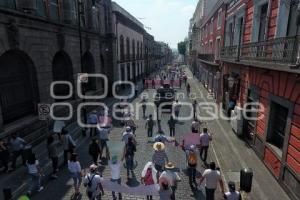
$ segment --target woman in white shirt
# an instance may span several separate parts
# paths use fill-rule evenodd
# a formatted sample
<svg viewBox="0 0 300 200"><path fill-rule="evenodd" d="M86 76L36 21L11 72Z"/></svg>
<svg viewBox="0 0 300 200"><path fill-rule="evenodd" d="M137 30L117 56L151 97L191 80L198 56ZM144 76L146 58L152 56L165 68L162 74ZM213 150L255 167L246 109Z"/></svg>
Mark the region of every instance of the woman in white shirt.
<svg viewBox="0 0 300 200"><path fill-rule="evenodd" d="M78 160L78 155L75 153L74 152L71 156L70 160L68 162L68 167L70 174L74 182L75 194L75 195L79 195L80 194L79 190L82 180L82 172L80 162Z"/></svg>
<svg viewBox="0 0 300 200"><path fill-rule="evenodd" d="M28 192L28 195L31 195L33 190L35 190L35 189L39 192L43 190L43 188L40 184L41 180L41 171L39 166L39 162L36 158L34 153L32 153L29 158L26 164L28 168L28 172L31 178L31 181Z"/></svg>

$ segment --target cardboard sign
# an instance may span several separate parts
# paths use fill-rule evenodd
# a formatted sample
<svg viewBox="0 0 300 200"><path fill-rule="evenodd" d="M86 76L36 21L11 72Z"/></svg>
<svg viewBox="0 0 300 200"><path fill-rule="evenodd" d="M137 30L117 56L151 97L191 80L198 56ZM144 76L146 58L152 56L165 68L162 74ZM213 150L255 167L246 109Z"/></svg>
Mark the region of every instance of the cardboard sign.
<svg viewBox="0 0 300 200"><path fill-rule="evenodd" d="M47 120L49 117L50 113L50 109L51 105L49 104L40 103L39 105L38 103L38 110L39 120Z"/></svg>
<svg viewBox="0 0 300 200"><path fill-rule="evenodd" d="M54 124L53 128L53 132L58 133L60 133L63 127L64 129L65 125L64 121L55 121Z"/></svg>

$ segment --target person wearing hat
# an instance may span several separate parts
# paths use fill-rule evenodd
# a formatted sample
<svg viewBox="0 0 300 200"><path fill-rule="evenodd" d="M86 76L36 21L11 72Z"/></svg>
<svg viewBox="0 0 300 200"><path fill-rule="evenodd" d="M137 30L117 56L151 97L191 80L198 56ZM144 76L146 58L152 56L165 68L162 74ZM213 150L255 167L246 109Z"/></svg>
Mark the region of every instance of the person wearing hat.
<svg viewBox="0 0 300 200"><path fill-rule="evenodd" d="M103 178L99 175L97 173L97 169L98 169L97 165L93 164L89 167L90 172L85 175L83 183L86 188L86 193L88 197L90 200L101 199L101 192L103 196L104 195L104 191L102 186L101 181L103 181Z"/></svg>
<svg viewBox="0 0 300 200"><path fill-rule="evenodd" d="M163 171L165 164L165 163L169 162L168 156L167 155L165 151L165 145L161 142L155 142L153 146L154 150L155 150L153 155L152 157L152 161L154 164L155 168L159 173Z"/></svg>
<svg viewBox="0 0 300 200"><path fill-rule="evenodd" d="M123 133L122 137L122 141L126 142L125 143L125 146L128 142L129 137L130 138L134 138L134 136L131 130L131 127L127 126L124 133Z"/></svg>
<svg viewBox="0 0 300 200"><path fill-rule="evenodd" d="M102 154L104 150L105 147L106 150L106 159L108 159L109 150L108 148L107 141L109 140L108 136L110 132L110 128L108 124L104 123L100 124L98 124L97 127L97 135L99 139L100 143L100 159L102 159Z"/></svg>
<svg viewBox="0 0 300 200"><path fill-rule="evenodd" d="M116 183L121 184L121 178L120 173L121 167L121 163L118 159L118 157L117 155L113 155L109 161L108 160L108 165L110 170L111 176L111 182L112 182ZM117 198L114 191L112 191L113 200L116 200ZM118 196L119 200L122 199L122 194L120 193L118 193Z"/></svg>
<svg viewBox="0 0 300 200"><path fill-rule="evenodd" d="M214 162L211 162L209 165L209 169L206 169L203 174L200 178L200 185L205 179L205 186L206 200L214 200L214 197L215 191L219 183L222 193L224 193L224 187L223 182L221 178L221 175L219 169L218 171Z"/></svg>
<svg viewBox="0 0 300 200"><path fill-rule="evenodd" d="M235 183L233 181L229 181L228 184L229 192L226 192L224 195L224 199L229 200L242 200L242 199L241 195L239 191L236 191Z"/></svg>
<svg viewBox="0 0 300 200"><path fill-rule="evenodd" d="M175 166L172 162L168 162L165 166L165 172L164 170L160 176L159 180L164 179L166 179L168 182L171 188L172 192L171 199L174 200L175 200L175 195L177 188L177 183L182 180L181 179L178 174L174 171L175 167Z"/></svg>

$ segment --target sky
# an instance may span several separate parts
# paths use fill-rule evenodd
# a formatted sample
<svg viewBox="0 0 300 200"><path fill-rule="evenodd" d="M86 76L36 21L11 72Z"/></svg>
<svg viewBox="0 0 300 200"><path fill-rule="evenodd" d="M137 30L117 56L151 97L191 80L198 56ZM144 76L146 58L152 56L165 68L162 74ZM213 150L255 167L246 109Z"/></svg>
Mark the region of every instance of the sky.
<svg viewBox="0 0 300 200"><path fill-rule="evenodd" d="M190 18L192 17L197 4L198 0L113 0L144 24L145 27L150 27L152 30L145 28L148 32L154 36L156 41L163 41L169 44L171 48L177 48L177 43L184 40L188 33L189 23Z"/></svg>

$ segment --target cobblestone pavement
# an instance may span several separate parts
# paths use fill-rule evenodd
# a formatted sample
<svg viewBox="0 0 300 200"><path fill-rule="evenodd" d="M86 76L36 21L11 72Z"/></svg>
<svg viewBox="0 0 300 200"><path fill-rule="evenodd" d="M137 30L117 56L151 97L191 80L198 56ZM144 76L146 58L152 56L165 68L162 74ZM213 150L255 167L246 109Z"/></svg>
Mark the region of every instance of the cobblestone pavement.
<svg viewBox="0 0 300 200"><path fill-rule="evenodd" d="M252 167L254 170L254 183L253 192L249 195L248 199L259 200L289 200L287 196L266 168L251 149L250 149L240 140L232 132L228 122L220 120L215 120L208 123L208 127L214 134L214 138L209 152L208 161L213 160L221 167L224 181L234 180L238 183L239 177L238 171L243 167ZM121 177L122 175L122 183L132 186L136 186L140 184L140 174L145 164L151 160L153 150L151 140L146 137L146 132L144 128L145 123L145 119L136 120L138 127L136 132L138 145L135 158L137 162L135 170L136 180L127 181L126 176L126 169L122 168ZM179 171L182 180L178 185L178 189L175 198L179 200L184 199L205 199L205 195L200 191L194 194L191 190L188 183L188 178L185 172L185 155L181 149L172 144L167 144L166 150L170 161L174 162ZM67 169L63 169L59 174L59 179L52 181L45 186L45 190L33 197L33 200L48 200L72 199L73 191L71 178L69 177ZM79 155L82 166L86 168L91 164L91 159L88 153L88 142L84 142L82 146L76 151ZM177 141L181 141L183 135L190 130L191 121L184 121L176 125L176 137ZM205 98L207 93L200 83L190 77L189 81L192 85L192 91L199 94L201 91L203 97L197 99L200 101L212 101ZM110 136L110 140L121 141L121 135L125 128L119 126L115 126ZM167 121L171 113L162 113L162 128L168 136ZM140 196L136 196L123 194L123 199L130 199L134 200L147 198ZM184 105L181 110L181 116L186 116L190 114L190 109ZM109 179L110 175L109 170L104 166L103 178ZM111 192L105 190L105 196L101 199L112 199ZM87 199L85 193L85 189L82 185L81 189L82 195L79 199ZM151 100L154 91L153 89L144 91L149 94ZM216 199L222 199L220 191L216 191ZM199 160L198 169L202 173L204 169ZM177 92L183 92L183 89L177 89ZM189 101L185 98L180 100L183 101ZM140 99L135 99L133 103L137 102ZM150 110L148 108L148 115ZM158 199L156 196L154 199Z"/></svg>

